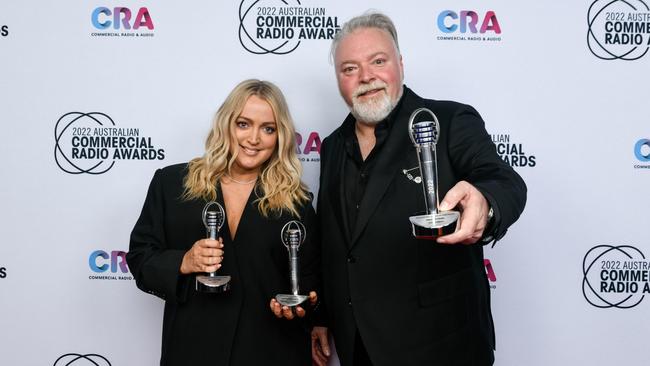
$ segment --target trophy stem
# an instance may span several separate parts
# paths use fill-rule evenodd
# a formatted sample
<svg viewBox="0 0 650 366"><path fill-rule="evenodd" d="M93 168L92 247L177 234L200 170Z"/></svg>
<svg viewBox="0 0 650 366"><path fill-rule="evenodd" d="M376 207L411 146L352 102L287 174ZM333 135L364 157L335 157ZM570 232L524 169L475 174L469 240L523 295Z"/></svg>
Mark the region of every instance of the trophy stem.
<svg viewBox="0 0 650 366"><path fill-rule="evenodd" d="M195 281L195 288L197 292L212 293L220 293L229 290L230 284L231 276L217 276L216 271L201 275L197 275ZM224 219L223 208L218 203L214 202L208 204L204 210L204 221L206 228L208 239L217 240L220 227L223 223ZM206 211L210 204L215 204L220 211Z"/></svg>
<svg viewBox="0 0 650 366"><path fill-rule="evenodd" d="M431 144L425 144L422 146L418 146L418 155L419 165L423 180L422 185L425 198L425 206L427 214L436 214L438 211L437 180L436 157L435 145Z"/></svg>
<svg viewBox="0 0 650 366"><path fill-rule="evenodd" d="M290 280L292 293L297 296L299 292L299 287L298 280L299 276L298 259L298 249L297 245L291 244L289 250L290 254L289 258L290 272Z"/></svg>
<svg viewBox="0 0 650 366"><path fill-rule="evenodd" d="M447 211L439 212L438 179L436 147L440 132L440 126L436 116L431 110L424 108L419 108L412 113L409 122L409 134L416 148L419 166L422 179L422 185L424 196L425 209L424 213L408 217L412 225L413 235L419 239L429 239L434 240L440 236L450 234L455 231L460 214L456 211ZM422 119L415 121L420 113L427 113L431 119Z"/></svg>
<svg viewBox="0 0 650 366"><path fill-rule="evenodd" d="M299 295L299 259L298 255L299 247L304 239L306 232L303 225L296 221L292 221L284 227L281 235L283 242L287 248L289 253L289 262L290 276L291 294L280 294L276 295L276 299L281 305L291 307L299 305L307 300L309 296L303 295Z"/></svg>

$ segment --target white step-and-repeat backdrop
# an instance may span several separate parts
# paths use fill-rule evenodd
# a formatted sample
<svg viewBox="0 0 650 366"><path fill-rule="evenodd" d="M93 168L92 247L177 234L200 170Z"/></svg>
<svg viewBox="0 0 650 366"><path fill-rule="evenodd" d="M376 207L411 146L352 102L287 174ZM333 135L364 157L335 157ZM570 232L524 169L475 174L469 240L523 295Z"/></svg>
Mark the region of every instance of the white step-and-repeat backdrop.
<svg viewBox="0 0 650 366"><path fill-rule="evenodd" d="M163 301L137 290L124 258L131 228L139 214L154 169L200 156L212 116L228 92L243 78L260 78L274 81L285 92L297 125L300 154L309 188L317 192L320 141L338 126L348 112L339 95L328 54L331 36L344 21L373 7L393 17L399 32L407 85L426 98L457 100L475 106L483 116L500 154L525 178L529 191L525 214L495 248L486 248L486 273L491 283L497 334L496 365L647 365L650 359L647 336L650 318L650 243L648 236L650 165L649 71L650 9L645 0L561 2L489 0L389 1L278 0L164 1L114 0L39 1L3 0L0 4L0 160L3 173L0 186L0 365L155 365L159 361Z"/></svg>

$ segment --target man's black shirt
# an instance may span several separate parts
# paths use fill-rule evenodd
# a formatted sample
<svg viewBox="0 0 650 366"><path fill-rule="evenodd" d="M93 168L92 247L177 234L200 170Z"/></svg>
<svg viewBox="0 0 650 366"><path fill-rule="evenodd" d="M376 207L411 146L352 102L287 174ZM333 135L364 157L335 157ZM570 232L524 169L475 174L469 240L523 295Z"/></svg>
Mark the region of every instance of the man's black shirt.
<svg viewBox="0 0 650 366"><path fill-rule="evenodd" d="M379 159L379 155L383 146L389 135L395 119L401 106L403 97L396 106L385 119L377 124L374 131L376 140L375 145L364 161L362 157L358 140L355 131L356 122L346 124L342 130L346 154L343 162L344 168L343 187L349 232L348 235L351 236L355 227L359 208L374 167Z"/></svg>

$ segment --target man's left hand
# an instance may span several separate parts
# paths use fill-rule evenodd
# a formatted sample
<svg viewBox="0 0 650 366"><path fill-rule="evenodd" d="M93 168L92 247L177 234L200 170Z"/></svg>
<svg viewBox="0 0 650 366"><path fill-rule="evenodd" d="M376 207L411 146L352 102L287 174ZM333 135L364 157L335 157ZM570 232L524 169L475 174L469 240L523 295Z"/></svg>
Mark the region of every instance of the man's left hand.
<svg viewBox="0 0 650 366"><path fill-rule="evenodd" d="M442 211L450 210L457 206L460 210L461 214L457 224L457 230L455 233L439 237L436 242L443 244L472 244L477 242L482 236L488 221L488 216L489 206L487 201L480 191L466 181L460 181L448 191L440 205L439 209Z"/></svg>

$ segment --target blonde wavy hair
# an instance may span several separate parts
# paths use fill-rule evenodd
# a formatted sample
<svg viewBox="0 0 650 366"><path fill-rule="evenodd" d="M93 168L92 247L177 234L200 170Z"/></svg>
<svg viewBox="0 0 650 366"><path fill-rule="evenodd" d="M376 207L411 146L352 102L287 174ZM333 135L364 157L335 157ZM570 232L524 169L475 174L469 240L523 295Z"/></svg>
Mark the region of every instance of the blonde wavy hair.
<svg viewBox="0 0 650 366"><path fill-rule="evenodd" d="M298 217L297 205L309 200L307 188L301 180L302 168L296 153L295 130L285 98L279 88L270 82L253 79L249 79L242 82L235 87L220 107L214 117L211 129L205 144L206 151L202 157L191 160L188 165L188 172L184 180L184 191L183 198L213 200L217 198L216 183L225 175L229 175L240 148L235 141L235 124L249 98L254 95L269 103L273 111L278 133L277 145L271 157L263 165L257 184L263 195L256 200L260 211L266 218L273 212L278 214L285 209Z"/></svg>

